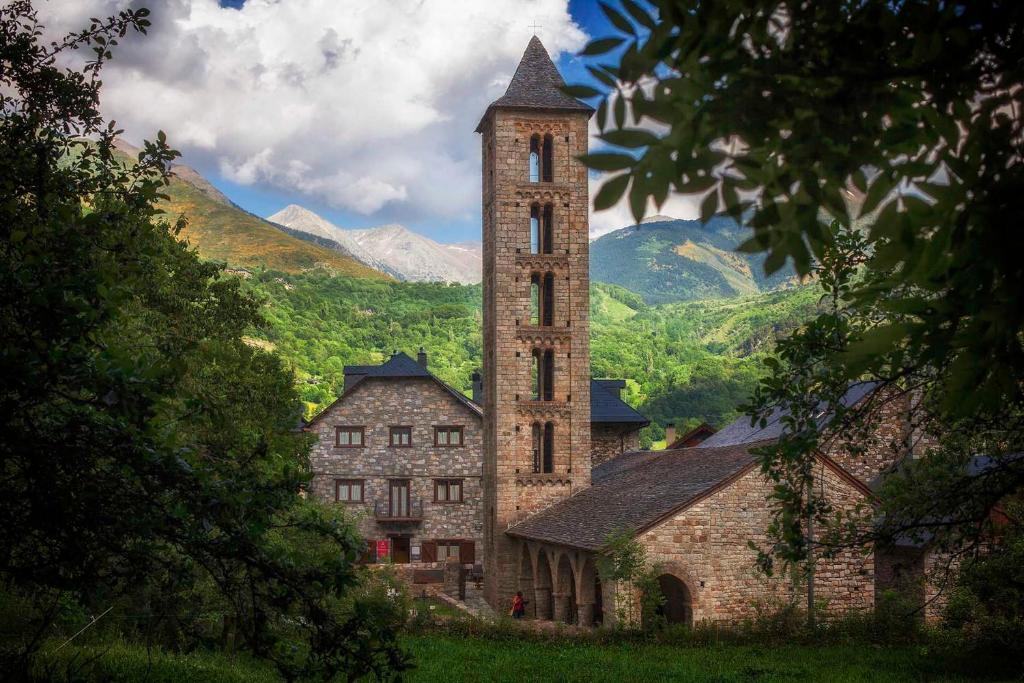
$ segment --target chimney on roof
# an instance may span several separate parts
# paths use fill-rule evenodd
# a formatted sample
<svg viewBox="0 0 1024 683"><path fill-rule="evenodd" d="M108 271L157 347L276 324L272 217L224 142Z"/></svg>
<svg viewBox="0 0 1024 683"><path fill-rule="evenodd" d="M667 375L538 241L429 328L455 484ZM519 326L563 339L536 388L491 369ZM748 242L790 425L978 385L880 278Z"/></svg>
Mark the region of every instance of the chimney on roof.
<svg viewBox="0 0 1024 683"><path fill-rule="evenodd" d="M478 371L474 371L471 376L472 389L471 392L473 401L479 405L482 405L483 399L483 385L481 373Z"/></svg>
<svg viewBox="0 0 1024 683"><path fill-rule="evenodd" d="M425 370L428 365L427 354L425 351L424 347L421 346L417 354L417 361Z"/></svg>
<svg viewBox="0 0 1024 683"><path fill-rule="evenodd" d="M676 439L676 431L674 423L668 423L665 428L666 442L666 448L669 448Z"/></svg>

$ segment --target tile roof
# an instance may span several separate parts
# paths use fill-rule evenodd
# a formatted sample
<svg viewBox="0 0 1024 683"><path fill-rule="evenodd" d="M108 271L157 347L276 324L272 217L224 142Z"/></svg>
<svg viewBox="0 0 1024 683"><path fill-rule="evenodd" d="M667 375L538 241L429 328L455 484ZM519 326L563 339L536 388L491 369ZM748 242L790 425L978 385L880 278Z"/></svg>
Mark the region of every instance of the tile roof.
<svg viewBox="0 0 1024 683"><path fill-rule="evenodd" d="M757 458L749 450L760 442L714 448L702 446L693 448L658 452L655 458L642 453L625 454L618 458L638 457L644 460L624 469L614 477L606 478L508 529L506 533L512 536L594 551L602 548L610 535L624 531L635 533L649 527L668 515L678 512L754 465Z"/></svg>
<svg viewBox="0 0 1024 683"><path fill-rule="evenodd" d="M768 419L766 426L762 428L759 424L751 424L750 416L742 416L701 442L700 447L736 445L769 439L776 439L783 435L785 426L782 420L790 411L777 407ZM857 382L850 385L842 400L843 405L847 407L854 405L870 393L878 384L874 382ZM830 421L833 415L824 401L820 403L819 425L823 425Z"/></svg>
<svg viewBox="0 0 1024 683"><path fill-rule="evenodd" d="M345 376L353 375L382 377L432 377L431 373L424 367L403 352L396 352L386 361L379 365L352 365L343 367Z"/></svg>
<svg viewBox="0 0 1024 683"><path fill-rule="evenodd" d="M649 424L649 420L622 400L619 396L617 390L624 384L624 380L591 380L591 423L636 424L638 428Z"/></svg>
<svg viewBox="0 0 1024 683"><path fill-rule="evenodd" d="M511 81L504 95L489 105L475 132L481 132L484 122L494 108L517 108L580 111L590 114L594 112L593 108L564 93L561 89L565 83L546 50L538 38L534 36L530 41Z"/></svg>
<svg viewBox="0 0 1024 683"><path fill-rule="evenodd" d="M643 464L663 454L666 451L647 451L636 451L623 453L607 460L592 468L591 474L592 484L601 483L639 465Z"/></svg>

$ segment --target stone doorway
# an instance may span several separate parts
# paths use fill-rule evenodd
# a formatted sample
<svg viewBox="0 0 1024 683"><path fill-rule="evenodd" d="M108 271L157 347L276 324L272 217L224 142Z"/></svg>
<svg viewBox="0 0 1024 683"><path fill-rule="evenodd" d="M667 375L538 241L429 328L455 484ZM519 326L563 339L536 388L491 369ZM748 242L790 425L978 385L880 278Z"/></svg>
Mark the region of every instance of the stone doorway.
<svg viewBox="0 0 1024 683"><path fill-rule="evenodd" d="M683 624L692 627L692 600L690 592L685 583L678 578L670 574L664 574L658 577L658 585L665 600L658 610L658 614L664 617L669 624Z"/></svg>

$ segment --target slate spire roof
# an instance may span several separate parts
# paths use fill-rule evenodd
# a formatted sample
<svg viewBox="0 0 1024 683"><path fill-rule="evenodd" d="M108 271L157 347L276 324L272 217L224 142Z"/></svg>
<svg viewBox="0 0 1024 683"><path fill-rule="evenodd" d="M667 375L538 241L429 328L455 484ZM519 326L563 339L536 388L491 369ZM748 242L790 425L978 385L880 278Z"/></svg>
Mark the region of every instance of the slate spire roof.
<svg viewBox="0 0 1024 683"><path fill-rule="evenodd" d="M528 45L513 77L504 95L490 104L475 132L481 132L484 122L492 110L498 108L518 108L578 111L590 114L594 111L591 107L562 92L561 88L565 83L545 48L537 37L533 36Z"/></svg>

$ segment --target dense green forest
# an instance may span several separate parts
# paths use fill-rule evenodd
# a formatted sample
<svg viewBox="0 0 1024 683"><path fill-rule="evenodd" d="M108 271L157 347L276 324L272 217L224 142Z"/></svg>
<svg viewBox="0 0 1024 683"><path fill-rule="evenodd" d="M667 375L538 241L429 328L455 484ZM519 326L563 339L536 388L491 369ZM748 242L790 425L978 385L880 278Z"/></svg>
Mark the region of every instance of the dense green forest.
<svg viewBox="0 0 1024 683"><path fill-rule="evenodd" d="M644 433L645 446L663 437L664 424L675 421L681 429L704 420L716 425L732 419L763 370L760 361L777 336L794 328L815 309L818 293L812 286L745 297L647 306L639 295L618 286L596 283L591 286L591 339L593 376L627 378L626 400L649 416L654 422ZM298 276L262 270L246 280L246 287L265 300L266 328L252 331L251 341L275 350L294 368L309 415L330 402L342 389L344 365L379 363L396 349L413 355L421 345L429 352L431 370L445 381L468 393L471 373L481 365L481 286L386 282L335 276L326 271L310 271Z"/></svg>

